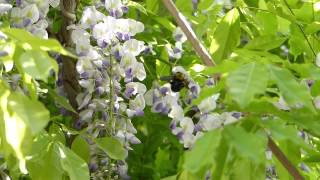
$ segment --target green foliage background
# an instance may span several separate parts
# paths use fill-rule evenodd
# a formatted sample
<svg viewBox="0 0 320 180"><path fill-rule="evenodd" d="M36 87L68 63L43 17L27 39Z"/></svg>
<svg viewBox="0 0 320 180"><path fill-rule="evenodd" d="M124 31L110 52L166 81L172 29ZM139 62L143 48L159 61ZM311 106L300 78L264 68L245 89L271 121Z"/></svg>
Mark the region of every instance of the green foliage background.
<svg viewBox="0 0 320 180"><path fill-rule="evenodd" d="M220 111L241 111L246 115L240 122L208 132L197 141L193 149L186 151L169 129L170 119L164 116L152 113L148 107L144 117L135 118L133 122L138 131L138 137L142 143L134 146L127 159L129 166L129 175L134 179L161 179L166 180L177 179L182 180L204 179L209 175L214 179L263 179L272 175L265 170L271 165L275 167L278 179L293 179L288 172L274 156L270 159L266 158L268 136L274 140L292 163L306 179L316 179L320 177L319 167L320 121L319 110L313 101L320 95L320 68L316 66L320 47L319 41L320 21L320 1L312 0L305 1L295 0L236 0L233 7L222 6L211 0L200 0L197 11L193 9L191 1L181 0L174 1L178 8L189 20L198 38L208 49L217 66L213 67L205 67L199 72L195 67L200 65L205 66L193 50L191 44L187 43L183 57L177 62L171 62L165 50L165 44L173 42L172 33L176 26L174 19L167 11L161 1L156 0L130 1L128 16L145 23L145 32L138 35L137 39L153 44L155 55L141 56L148 74L144 83L150 89L153 81L170 74L172 67L176 65L183 65L200 84L206 80L203 76L221 75L217 86L203 89L199 98L192 103L197 104L202 100L218 92L222 95L219 101L223 106ZM47 52L55 52L67 56L76 57L61 46L58 41L53 39L45 40L37 38L22 30L10 28L4 23L0 29L8 36L9 41L0 40L0 49L9 50L9 55L0 58L1 66L0 93L0 151L3 157L1 162L6 164L8 173L14 179L89 179L89 172L87 166L89 146L83 138L83 132L71 128L71 117L63 117L57 107L63 107L70 111L74 111L65 98L58 96L54 90L55 77L50 75L50 70L58 71L58 65ZM99 147L115 160L124 158L123 147L113 138L95 139ZM3 74L19 73L22 77L21 83L28 89L29 95L24 95L10 88ZM58 32L61 27L61 14L53 8L48 15L53 21L53 32ZM273 105L282 96L290 108L289 111L279 110ZM69 148L65 134L71 134L77 137ZM81 0L77 12L79 17L84 6L89 5L89 1ZM28 175L21 175L21 169L28 170ZM302 131L307 138L302 139L299 135ZM307 80L315 83L308 88ZM15 68L10 69L13 63Z"/></svg>

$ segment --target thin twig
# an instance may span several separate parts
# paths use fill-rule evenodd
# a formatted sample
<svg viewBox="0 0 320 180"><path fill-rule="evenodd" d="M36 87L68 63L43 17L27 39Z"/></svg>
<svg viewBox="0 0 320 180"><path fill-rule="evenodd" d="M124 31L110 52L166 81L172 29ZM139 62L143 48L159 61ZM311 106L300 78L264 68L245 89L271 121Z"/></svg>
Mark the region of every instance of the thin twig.
<svg viewBox="0 0 320 180"><path fill-rule="evenodd" d="M175 19L182 30L186 35L188 39L191 43L194 49L197 53L202 59L203 63L208 66L215 66L215 62L212 59L208 52L200 42L197 38L195 34L183 15L179 12L172 0L162 0L164 4L171 14ZM268 139L268 146L272 152L276 157L288 171L294 178L296 180L302 180L304 179L300 174L298 170L292 164L289 160L281 150L269 136Z"/></svg>
<svg viewBox="0 0 320 180"><path fill-rule="evenodd" d="M292 164L287 158L285 155L279 148L271 138L269 136L268 141L268 146L273 153L282 164L294 178L296 180L304 180L304 178L299 172Z"/></svg>
<svg viewBox="0 0 320 180"><path fill-rule="evenodd" d="M185 18L177 9L172 0L162 0L162 1L168 10L172 15L175 19L177 23L182 30L185 34L192 45L197 54L201 57L205 64L209 66L214 66L215 64L210 55L206 49L202 44L197 38L191 27Z"/></svg>
<svg viewBox="0 0 320 180"><path fill-rule="evenodd" d="M306 34L300 24L299 24L295 22L294 23L296 24L303 35L314 56L315 57L317 56L309 40L308 39L307 35ZM286 0L284 0L284 2L287 7L292 15L295 16L294 12L293 12L288 3Z"/></svg>

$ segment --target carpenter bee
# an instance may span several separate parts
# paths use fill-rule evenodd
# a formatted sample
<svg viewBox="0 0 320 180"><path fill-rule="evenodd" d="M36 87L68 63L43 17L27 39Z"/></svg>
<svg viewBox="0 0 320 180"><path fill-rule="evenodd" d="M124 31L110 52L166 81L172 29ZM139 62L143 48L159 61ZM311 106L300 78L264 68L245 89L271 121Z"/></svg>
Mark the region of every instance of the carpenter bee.
<svg viewBox="0 0 320 180"><path fill-rule="evenodd" d="M188 87L189 82L188 81L183 73L179 72L174 73L172 76L161 77L161 80L168 81L171 85L171 89L173 92L177 92L181 91L184 87Z"/></svg>

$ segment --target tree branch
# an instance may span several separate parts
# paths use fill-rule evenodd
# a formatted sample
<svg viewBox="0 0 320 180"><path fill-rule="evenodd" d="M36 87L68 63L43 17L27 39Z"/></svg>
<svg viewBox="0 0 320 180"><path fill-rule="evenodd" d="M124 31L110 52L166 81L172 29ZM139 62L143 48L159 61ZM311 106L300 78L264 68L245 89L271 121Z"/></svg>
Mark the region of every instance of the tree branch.
<svg viewBox="0 0 320 180"><path fill-rule="evenodd" d="M185 18L178 10L172 1L173 0L162 0L163 3L171 14L175 19L177 23L182 30L185 34L192 45L197 54L200 56L204 63L205 64L209 66L213 66L216 64L215 63L211 57L207 50L203 45L197 38L196 35L189 24Z"/></svg>
<svg viewBox="0 0 320 180"><path fill-rule="evenodd" d="M67 97L72 107L76 110L77 110L78 105L76 101L76 97L77 95L80 91L80 87L77 78L77 73L75 67L75 63L74 59L70 58L71 57L62 56L62 61L63 65L61 71L62 69L62 78L64 89L67 95ZM63 24L61 29L59 33L60 41L66 48L71 47L72 43L71 38L71 31L66 29L68 26L75 23L76 19L75 12L77 5L77 1L75 0L61 0L60 5L61 10L62 12L63 20ZM78 119L78 115L73 113L74 119Z"/></svg>
<svg viewBox="0 0 320 180"><path fill-rule="evenodd" d="M191 43L194 49L201 58L204 64L208 66L215 66L215 63L206 49L197 38L195 34L185 18L178 10L172 0L162 0L163 3L174 18L182 30L186 35L188 39ZM287 157L285 155L281 150L269 136L268 138L268 146L272 152L276 157L288 171L294 178L296 180L302 180L304 179L300 174L296 167L294 167Z"/></svg>

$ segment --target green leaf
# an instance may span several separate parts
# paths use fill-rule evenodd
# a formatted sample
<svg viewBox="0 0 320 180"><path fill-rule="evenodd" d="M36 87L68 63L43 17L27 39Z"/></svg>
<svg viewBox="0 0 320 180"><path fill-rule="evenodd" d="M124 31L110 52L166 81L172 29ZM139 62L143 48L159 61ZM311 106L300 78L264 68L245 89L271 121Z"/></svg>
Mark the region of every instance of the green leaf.
<svg viewBox="0 0 320 180"><path fill-rule="evenodd" d="M276 83L280 91L280 92L288 104L292 107L300 106L301 105L306 107L313 112L315 112L314 106L313 106L312 102L312 98L309 91L308 92L307 87L306 87L300 84L296 81L294 76L286 69L280 68L275 66L269 65L268 67L271 77Z"/></svg>
<svg viewBox="0 0 320 180"><path fill-rule="evenodd" d="M267 51L278 47L284 43L287 39L286 37L271 36L269 35L267 36L261 36L257 37L249 42L245 47L245 48L255 50L263 50Z"/></svg>
<svg viewBox="0 0 320 180"><path fill-rule="evenodd" d="M218 146L215 151L215 164L214 168L212 172L212 179L223 179L224 173L227 168L228 161L227 163L228 155L229 155L231 151L230 150L229 144L227 140L227 139L224 138L226 137L222 137L220 141Z"/></svg>
<svg viewBox="0 0 320 180"><path fill-rule="evenodd" d="M49 91L48 90L49 95L53 97L57 103L63 107L64 108L72 112L77 113L74 109L70 104L66 98L57 94L56 91L51 89L52 88L47 87Z"/></svg>
<svg viewBox="0 0 320 180"><path fill-rule="evenodd" d="M198 180L198 178L194 175L191 173L187 171L183 171L179 176L178 180Z"/></svg>
<svg viewBox="0 0 320 180"><path fill-rule="evenodd" d="M233 98L241 107L245 107L246 106L253 100L255 95L257 94L264 93L265 90L267 86L268 78L268 73L264 65L257 63L251 63L240 66L236 71L235 71L231 73L230 74L227 78L226 82L229 89L229 91Z"/></svg>
<svg viewBox="0 0 320 180"><path fill-rule="evenodd" d="M63 170L66 171L70 178L70 180L88 180L90 179L89 170L87 163L81 158L78 156L72 151L71 150L60 143L55 143L54 145L58 152L60 157L60 163Z"/></svg>
<svg viewBox="0 0 320 180"><path fill-rule="evenodd" d="M183 167L187 170L193 173L195 173L199 171L202 167L212 164L214 159L214 153L216 148L218 147L221 136L221 131L219 130L214 130L204 134L204 136L197 140L192 150L188 152L185 153L185 159Z"/></svg>
<svg viewBox="0 0 320 180"><path fill-rule="evenodd" d="M268 128L271 133L271 136L276 140L281 141L288 140L297 145L304 148L305 149L310 149L310 147L305 143L301 137L299 137L298 131L294 126L290 125L285 125L282 121L278 120L270 120L266 121L263 121L263 125L267 128Z"/></svg>
<svg viewBox="0 0 320 180"><path fill-rule="evenodd" d="M71 149L80 157L85 161L88 162L90 158L90 151L89 147L90 149L88 142L80 135L78 135L74 140L72 144Z"/></svg>
<svg viewBox="0 0 320 180"><path fill-rule="evenodd" d="M4 29L3 32L11 38L18 41L24 48L30 50L30 48L34 50L49 51L51 51L59 53L63 55L71 57L76 58L76 56L65 50L56 39L43 39L35 36L25 30L19 29L11 28L9 29Z"/></svg>
<svg viewBox="0 0 320 180"><path fill-rule="evenodd" d="M100 138L96 139L96 142L99 148L100 148L105 152L113 159L120 160L124 160L126 156L126 150L124 149L122 144L116 139L112 137L103 137L105 138Z"/></svg>
<svg viewBox="0 0 320 180"><path fill-rule="evenodd" d="M146 6L147 10L154 13L155 14L157 14L159 7L159 1L150 0L146 0Z"/></svg>
<svg viewBox="0 0 320 180"><path fill-rule="evenodd" d="M258 11L256 15L257 22L259 25L260 29L259 29L262 35L275 35L277 33L278 27L277 16L275 14L268 12L262 11Z"/></svg>
<svg viewBox="0 0 320 180"><path fill-rule="evenodd" d="M138 3L133 1L129 1L127 5L128 7L132 7L135 8L141 12L147 15L147 11L146 10L142 5Z"/></svg>
<svg viewBox="0 0 320 180"><path fill-rule="evenodd" d="M14 43L12 42L7 42L9 43L1 44L0 45L0 51L5 51L3 52L9 53L5 56L1 56L0 58L0 62L3 63L4 67L5 67L5 71L8 72L12 70L13 68L13 64L14 64L13 60L13 56L15 52L15 47L16 47Z"/></svg>
<svg viewBox="0 0 320 180"><path fill-rule="evenodd" d="M37 101L31 100L25 96L18 94L13 94L13 93L9 96L8 101L8 111L10 112L11 116L15 118L15 119L19 119L25 122L27 126L27 128L30 128L32 134L35 135L42 131L45 126L46 126L50 119L50 115L48 110L41 103Z"/></svg>
<svg viewBox="0 0 320 180"><path fill-rule="evenodd" d="M264 163L265 157L265 151L267 144L267 139L266 137L261 135L262 134L255 134L247 132L242 128L241 127L233 126L226 126L224 130L225 137L227 138L230 143L236 150L241 157L250 159L253 163L260 164Z"/></svg>
<svg viewBox="0 0 320 180"><path fill-rule="evenodd" d="M33 180L44 180L42 179L51 180L61 180L63 177L63 170L60 164L60 159L59 154L54 147L52 143L49 143L49 139L48 141L49 136L45 136L41 135L43 136L39 136L34 144L35 148L34 153L31 160L27 161L27 165L28 171L32 179ZM40 152L38 151L41 150Z"/></svg>
<svg viewBox="0 0 320 180"><path fill-rule="evenodd" d="M173 175L173 176L166 177L161 179L162 180L176 180L177 179L177 175Z"/></svg>
<svg viewBox="0 0 320 180"><path fill-rule="evenodd" d="M38 79L42 80L46 82L48 77L50 74L50 69L54 69L57 74L58 70L58 65L54 59L53 59L45 52L33 50L29 50L31 51L27 51L21 55L17 62L22 71L36 79Z"/></svg>
<svg viewBox="0 0 320 180"><path fill-rule="evenodd" d="M225 16L217 27L213 36L214 37L211 43L210 48L210 53L213 54L214 60L219 63L220 62L231 54L232 50L236 47L240 39L240 20L239 13L237 9L231 9Z"/></svg>
<svg viewBox="0 0 320 180"><path fill-rule="evenodd" d="M246 159L238 158L233 165L233 166L232 170L231 168L230 179L235 180L244 180L242 179L251 180L256 180L261 179L259 180L265 179L266 175L265 165L261 164L258 165L253 163L248 159Z"/></svg>
<svg viewBox="0 0 320 180"><path fill-rule="evenodd" d="M205 70L201 73L208 75L212 75L218 73L224 73L229 72L238 68L239 66L240 65L236 62L231 60L228 60L224 61L220 64L216 65L218 66L206 67Z"/></svg>
<svg viewBox="0 0 320 180"><path fill-rule="evenodd" d="M206 87L202 89L198 98L192 101L192 102L194 105L198 105L205 99L217 93L224 88L225 83L226 82L222 80L220 81L219 81L217 85L213 87Z"/></svg>
<svg viewBox="0 0 320 180"><path fill-rule="evenodd" d="M54 123L52 123L49 129L49 133L54 141L58 141L65 145L66 144L66 140L64 132L63 132L61 127Z"/></svg>

